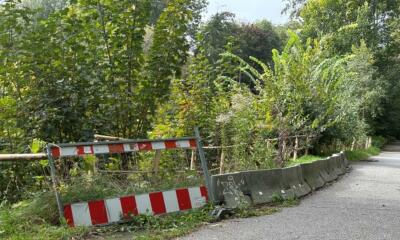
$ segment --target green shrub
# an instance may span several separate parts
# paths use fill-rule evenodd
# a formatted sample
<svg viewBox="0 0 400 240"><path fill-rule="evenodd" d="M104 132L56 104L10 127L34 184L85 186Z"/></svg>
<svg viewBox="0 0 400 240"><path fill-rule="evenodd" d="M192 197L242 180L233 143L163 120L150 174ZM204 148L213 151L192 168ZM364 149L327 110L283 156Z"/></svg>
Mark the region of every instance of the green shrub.
<svg viewBox="0 0 400 240"><path fill-rule="evenodd" d="M298 164L307 163L323 159L324 157L312 155L305 155L295 160L291 159L292 160L288 161L286 165L289 166L293 166Z"/></svg>
<svg viewBox="0 0 400 240"><path fill-rule="evenodd" d="M386 145L388 141L385 137L381 136L375 136L373 137L372 138L372 146L377 148L381 149Z"/></svg>
<svg viewBox="0 0 400 240"><path fill-rule="evenodd" d="M371 147L367 149L366 149L350 151L345 151L346 158L351 161L367 160L368 158L372 156L377 155L380 153L380 149L376 147Z"/></svg>

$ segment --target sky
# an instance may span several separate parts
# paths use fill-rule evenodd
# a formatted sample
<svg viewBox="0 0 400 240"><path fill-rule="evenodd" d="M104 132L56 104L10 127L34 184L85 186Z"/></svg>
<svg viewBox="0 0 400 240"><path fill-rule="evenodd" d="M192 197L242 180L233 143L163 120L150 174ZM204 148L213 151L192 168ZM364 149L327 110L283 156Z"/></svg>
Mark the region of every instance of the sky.
<svg viewBox="0 0 400 240"><path fill-rule="evenodd" d="M256 20L266 19L270 21L275 24L282 24L288 21L288 15L282 15L281 12L285 5L285 3L281 0L209 0L209 5L205 17L207 19L212 15L218 12L226 11L233 12L238 20L246 22L252 22Z"/></svg>

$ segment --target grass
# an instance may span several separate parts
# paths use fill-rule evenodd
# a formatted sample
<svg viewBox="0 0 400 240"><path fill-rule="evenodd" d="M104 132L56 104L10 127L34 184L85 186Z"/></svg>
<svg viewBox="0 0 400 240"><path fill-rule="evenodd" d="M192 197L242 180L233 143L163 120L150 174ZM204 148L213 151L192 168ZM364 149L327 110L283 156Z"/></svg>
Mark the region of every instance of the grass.
<svg viewBox="0 0 400 240"><path fill-rule="evenodd" d="M380 149L377 147L371 147L367 149L366 149L350 151L346 151L345 154L346 154L346 158L350 161L354 161L367 160L369 157L377 155L380 153Z"/></svg>
<svg viewBox="0 0 400 240"><path fill-rule="evenodd" d="M125 240L129 239L146 240L153 240L170 239L185 235L193 231L203 225L215 222L215 218L208 213L212 210L212 206L208 205L201 209L194 210L160 216L147 216L143 215L134 217L131 222L103 227L95 227L91 228L83 227L71 228L63 224L59 225L55 225L49 222L55 220L57 211L54 207L44 203L51 195L45 194L38 197L34 200L23 201L7 208L4 207L0 209L0 239L18 240L27 239L71 239L75 240L82 239L117 239ZM231 218L245 218L273 214L285 207L291 207L298 204L298 200L285 200L280 199L270 204L243 207L235 210Z"/></svg>
<svg viewBox="0 0 400 240"><path fill-rule="evenodd" d="M287 166L293 166L298 164L314 162L315 161L323 159L324 157L312 155L305 155L295 160L291 159L287 164Z"/></svg>

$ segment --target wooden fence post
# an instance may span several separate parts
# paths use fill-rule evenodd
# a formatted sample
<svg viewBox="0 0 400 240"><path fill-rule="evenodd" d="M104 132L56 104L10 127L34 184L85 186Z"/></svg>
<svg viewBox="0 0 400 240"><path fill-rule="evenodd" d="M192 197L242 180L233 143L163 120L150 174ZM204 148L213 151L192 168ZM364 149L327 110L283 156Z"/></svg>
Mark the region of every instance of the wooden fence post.
<svg viewBox="0 0 400 240"><path fill-rule="evenodd" d="M294 150L293 155L293 159L296 160L297 158L297 152L299 143L298 140L298 136L296 136L295 141Z"/></svg>
<svg viewBox="0 0 400 240"><path fill-rule="evenodd" d="M196 150L192 149L191 154L190 170L195 170L196 154Z"/></svg>
<svg viewBox="0 0 400 240"><path fill-rule="evenodd" d="M222 147L221 155L220 160L220 169L219 173L222 174L224 173L224 168L225 162L224 164L225 160L225 149Z"/></svg>
<svg viewBox="0 0 400 240"><path fill-rule="evenodd" d="M159 169L159 167L161 156L161 150L156 150L155 153L155 155L153 163L153 171L154 173L158 173Z"/></svg>

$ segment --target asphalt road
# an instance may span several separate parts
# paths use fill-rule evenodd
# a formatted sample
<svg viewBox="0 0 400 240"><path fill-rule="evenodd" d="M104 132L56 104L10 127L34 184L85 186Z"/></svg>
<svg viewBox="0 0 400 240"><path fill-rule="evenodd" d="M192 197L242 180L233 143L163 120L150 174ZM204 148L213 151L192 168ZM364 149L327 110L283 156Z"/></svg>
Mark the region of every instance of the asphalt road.
<svg viewBox="0 0 400 240"><path fill-rule="evenodd" d="M222 240L232 240L236 239L245 240L267 239L288 240L296 239L307 240L317 239L336 240L352 239L369 240L390 240L400 240L400 143L386 147L385 151L378 156L371 158L371 162L361 162L353 164L353 170L341 178L335 183L304 198L298 206L291 208L285 208L281 212L271 215L246 219L239 219L229 220L207 226L181 239L189 240L211 240L215 239Z"/></svg>

